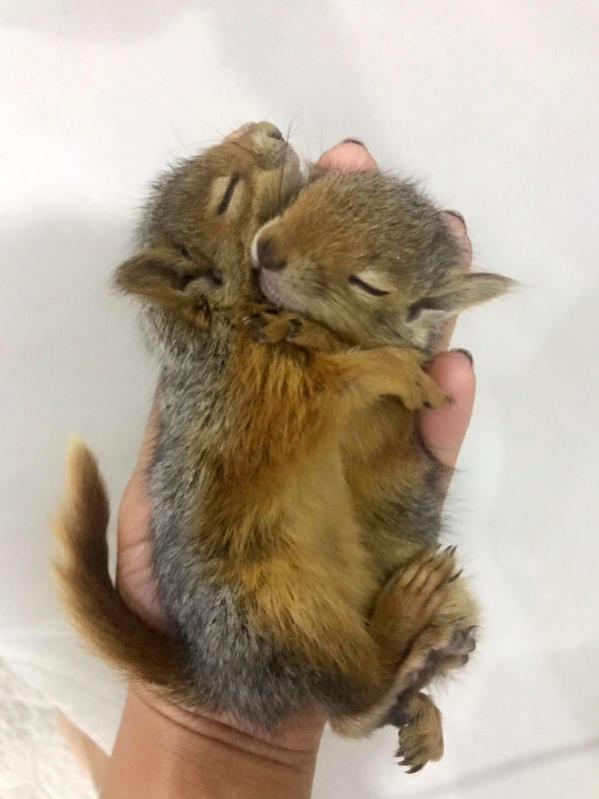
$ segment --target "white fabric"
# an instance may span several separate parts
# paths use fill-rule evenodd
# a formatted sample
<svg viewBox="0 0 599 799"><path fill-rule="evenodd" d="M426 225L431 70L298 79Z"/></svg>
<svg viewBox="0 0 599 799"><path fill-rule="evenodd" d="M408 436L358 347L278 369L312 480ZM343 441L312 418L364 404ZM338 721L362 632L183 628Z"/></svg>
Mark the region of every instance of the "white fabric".
<svg viewBox="0 0 599 799"><path fill-rule="evenodd" d="M111 751L124 699L124 686L103 663L90 656L71 630L61 618L54 622L34 627L24 624L19 631L14 627L3 630L0 639L0 656L31 686L49 696L62 711L93 738L107 752Z"/></svg>
<svg viewBox="0 0 599 799"><path fill-rule="evenodd" d="M93 799L96 793L88 777L82 770L70 751L57 726L57 708L48 698L34 689L12 671L4 660L0 659L0 798L5 799Z"/></svg>
<svg viewBox="0 0 599 799"><path fill-rule="evenodd" d="M128 251L135 210L156 170L248 120L268 118L291 130L294 145L311 157L347 135L364 139L385 167L402 169L424 180L433 197L466 215L479 267L505 272L524 284L519 293L462 318L454 343L474 350L479 386L477 408L451 501L450 541L457 543L484 607L486 621L478 657L440 699L445 716L446 757L413 778L403 776L393 763L394 733L387 729L366 742L325 741L316 779L316 799L390 799L399 795L451 799L595 798L599 787L599 653L596 586L599 450L597 438L599 255L598 41L599 12L594 1L532 0L417 2L410 0L303 0L299 2L227 0L104 0L95 4L68 0L4 0L0 14L2 189L0 196L2 384L0 421L3 452L0 513L0 646L15 661L26 660L37 685L60 695L77 722L109 746L119 716L120 687L55 628L60 617L47 574L49 515L59 495L66 438L77 432L97 451L116 502L135 458L156 375L138 340L133 309L108 291L109 274Z"/></svg>

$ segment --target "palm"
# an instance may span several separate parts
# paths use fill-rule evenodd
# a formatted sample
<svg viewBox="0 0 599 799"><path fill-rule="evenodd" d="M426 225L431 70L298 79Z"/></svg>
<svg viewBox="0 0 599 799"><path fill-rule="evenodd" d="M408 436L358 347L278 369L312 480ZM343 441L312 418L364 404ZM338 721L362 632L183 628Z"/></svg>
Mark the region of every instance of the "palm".
<svg viewBox="0 0 599 799"><path fill-rule="evenodd" d="M137 465L125 491L119 511L118 526L118 544L117 585L122 598L131 608L138 615L152 626L163 630L167 628L167 620L159 601L157 584L153 572L151 530L151 515L152 505L147 486L147 472L153 452L157 419L157 407L155 402L145 433Z"/></svg>

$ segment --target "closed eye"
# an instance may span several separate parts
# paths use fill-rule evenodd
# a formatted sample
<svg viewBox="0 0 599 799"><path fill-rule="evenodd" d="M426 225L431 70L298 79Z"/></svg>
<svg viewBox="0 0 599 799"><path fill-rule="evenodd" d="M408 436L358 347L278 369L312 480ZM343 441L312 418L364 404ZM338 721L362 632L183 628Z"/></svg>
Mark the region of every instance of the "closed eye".
<svg viewBox="0 0 599 799"><path fill-rule="evenodd" d="M375 287L367 283L358 277L354 275L349 277L349 283L359 288L369 294L373 296L381 296L388 295L390 292Z"/></svg>
<svg viewBox="0 0 599 799"><path fill-rule="evenodd" d="M217 208L216 213L219 215L223 214L228 208L234 193L236 187L240 179L240 173L234 173L231 177L227 186L224 194Z"/></svg>

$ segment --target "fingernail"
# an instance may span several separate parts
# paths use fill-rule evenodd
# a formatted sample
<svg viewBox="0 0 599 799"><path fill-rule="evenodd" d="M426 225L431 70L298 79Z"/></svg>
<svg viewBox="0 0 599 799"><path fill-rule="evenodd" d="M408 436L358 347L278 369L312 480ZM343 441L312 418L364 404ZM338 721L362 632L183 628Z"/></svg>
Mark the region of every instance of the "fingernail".
<svg viewBox="0 0 599 799"><path fill-rule="evenodd" d="M458 352L464 355L469 361L474 372L474 361L472 353L468 350L463 348L455 348L452 352Z"/></svg>
<svg viewBox="0 0 599 799"><path fill-rule="evenodd" d="M463 215L459 212L455 210L450 209L446 209L446 213L448 213L456 217L463 223L464 227L467 227L465 219Z"/></svg>
<svg viewBox="0 0 599 799"><path fill-rule="evenodd" d="M361 141L355 138L347 138L342 141L342 143L350 143L355 144L362 147L365 147L364 143Z"/></svg>

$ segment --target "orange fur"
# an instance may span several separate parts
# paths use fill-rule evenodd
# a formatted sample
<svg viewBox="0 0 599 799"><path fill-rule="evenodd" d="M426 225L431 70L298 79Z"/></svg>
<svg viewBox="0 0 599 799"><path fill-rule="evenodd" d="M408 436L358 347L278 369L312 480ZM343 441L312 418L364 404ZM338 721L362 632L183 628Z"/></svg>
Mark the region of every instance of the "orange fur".
<svg viewBox="0 0 599 799"><path fill-rule="evenodd" d="M421 369L419 353L394 348L326 354L311 354L292 349L272 350L255 343L240 329L222 388L235 410L230 439L223 442L223 473L202 502L201 515L210 520L198 548L213 561L212 579L236 587L251 609L254 627L296 652L315 669L340 671L364 698L364 708L380 695L396 670L397 655L382 652L364 624L377 586L371 559L354 516L339 445L350 416L382 393L396 393L412 408L441 403L443 395ZM188 432L191 459L196 439L198 451L205 446L203 429Z"/></svg>
<svg viewBox="0 0 599 799"><path fill-rule="evenodd" d="M81 441L73 439L68 450L66 490L53 527L59 550L53 568L62 600L75 626L96 652L124 670L129 678L155 687L166 697L185 704L190 701L191 689L180 676L185 673L184 651L176 641L149 628L125 605L110 578L106 535L109 516L109 507L104 484L94 457Z"/></svg>

